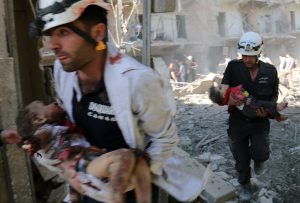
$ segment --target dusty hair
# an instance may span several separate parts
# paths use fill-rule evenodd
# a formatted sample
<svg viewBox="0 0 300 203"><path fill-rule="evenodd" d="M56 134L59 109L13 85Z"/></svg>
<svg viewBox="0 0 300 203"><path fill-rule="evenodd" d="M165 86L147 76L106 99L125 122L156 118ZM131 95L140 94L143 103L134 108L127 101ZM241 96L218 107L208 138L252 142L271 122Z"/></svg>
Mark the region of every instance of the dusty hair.
<svg viewBox="0 0 300 203"><path fill-rule="evenodd" d="M38 115L36 111L34 111L33 106L34 106L38 103L42 103L39 101L34 101L24 108L20 110L16 119L16 121L17 129L23 139L30 138L28 137L32 136L39 126L33 124L33 121L36 120Z"/></svg>
<svg viewBox="0 0 300 203"><path fill-rule="evenodd" d="M107 25L107 11L103 8L98 6L92 5L87 7L79 18L78 20L79 20L85 23L86 25L86 29L88 29L93 26L99 23L105 23L103 24Z"/></svg>
<svg viewBox="0 0 300 203"><path fill-rule="evenodd" d="M218 91L216 87L212 86L209 89L209 97L212 102L217 104L220 105L222 104L223 98L220 91L219 90Z"/></svg>

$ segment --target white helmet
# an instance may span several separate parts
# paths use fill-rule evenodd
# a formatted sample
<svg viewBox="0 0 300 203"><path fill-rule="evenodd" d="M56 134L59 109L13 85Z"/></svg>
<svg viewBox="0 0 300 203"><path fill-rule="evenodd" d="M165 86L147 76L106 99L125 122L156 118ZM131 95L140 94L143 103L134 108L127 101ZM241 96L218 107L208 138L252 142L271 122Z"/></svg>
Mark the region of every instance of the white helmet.
<svg viewBox="0 0 300 203"><path fill-rule="evenodd" d="M187 57L188 60L192 60L194 58L190 55L188 56Z"/></svg>
<svg viewBox="0 0 300 203"><path fill-rule="evenodd" d="M263 42L261 37L258 33L254 32L245 32L247 33L243 34L239 41L238 46L238 51L243 55L254 56L258 56L261 52L263 48Z"/></svg>
<svg viewBox="0 0 300 203"><path fill-rule="evenodd" d="M95 5L103 8L107 10L110 10L111 5L104 0L38 0L37 5L37 17L41 19L44 23L44 27L43 25L42 31L45 31L51 28L61 25L69 23L74 21L80 17L85 8L91 5Z"/></svg>
<svg viewBox="0 0 300 203"><path fill-rule="evenodd" d="M106 10L110 10L111 5L104 0L38 0L37 3L36 10L37 16L35 20L29 25L29 35L32 37L40 37L42 34L42 32L52 28L58 26L72 22L79 18L83 12L88 6L93 5L98 6Z"/></svg>

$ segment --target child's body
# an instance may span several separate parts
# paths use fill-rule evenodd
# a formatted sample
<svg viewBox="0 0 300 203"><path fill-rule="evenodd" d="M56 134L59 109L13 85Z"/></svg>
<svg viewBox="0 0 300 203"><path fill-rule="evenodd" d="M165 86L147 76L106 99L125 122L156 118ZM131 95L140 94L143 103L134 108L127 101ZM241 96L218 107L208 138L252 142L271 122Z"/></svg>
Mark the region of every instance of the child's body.
<svg viewBox="0 0 300 203"><path fill-rule="evenodd" d="M45 105L41 102L37 101L28 105L19 115L17 121L17 125L20 133L24 140L22 148L32 154L38 152L41 148L46 152L50 159L59 160L57 166L62 170L61 174L70 185L74 189L79 193L84 194L82 187L83 183L79 180L78 175L82 179L85 175L90 174L99 179L103 179L107 178L110 185L110 196L111 202L116 203L124 202L123 196L130 181L135 187L137 202L151 202L151 177L146 155L137 150L125 149L121 149L110 152L105 152L105 150L93 147L88 143L83 135L81 130L72 124L66 121L64 111L55 104ZM79 197L74 191L71 195L71 202L77 202Z"/></svg>
<svg viewBox="0 0 300 203"><path fill-rule="evenodd" d="M241 111L243 115L250 119L253 119L257 117L256 114L256 110L259 108L263 108L267 113L269 117L274 118L278 121L283 121L289 118L285 115L280 114L279 111L280 111L287 107L288 103L284 102L280 103L277 104L276 102L260 100L257 99L251 95L249 95L249 93L243 89L242 85L241 85L234 87L230 87L227 85L222 84L218 86L211 87L209 91L209 96L212 101L220 105L227 105L229 100L230 96L237 100L241 101L244 105Z"/></svg>

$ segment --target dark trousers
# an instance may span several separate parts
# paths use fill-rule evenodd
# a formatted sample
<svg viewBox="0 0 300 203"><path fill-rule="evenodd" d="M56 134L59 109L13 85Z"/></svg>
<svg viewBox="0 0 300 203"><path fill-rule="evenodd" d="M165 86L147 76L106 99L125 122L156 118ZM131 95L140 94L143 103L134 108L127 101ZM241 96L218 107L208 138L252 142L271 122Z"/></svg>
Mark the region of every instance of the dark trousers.
<svg viewBox="0 0 300 203"><path fill-rule="evenodd" d="M269 136L270 124L268 119L262 119L251 121L242 119L242 118L230 115L229 120L229 127L227 131L229 138L229 145L234 158L236 162L235 166L238 173L238 180L241 185L246 184L250 182L251 175L251 171L250 164L251 159L262 162L267 160L269 157Z"/></svg>
<svg viewBox="0 0 300 203"><path fill-rule="evenodd" d="M134 191L130 191L125 194L126 198L126 203L136 203L136 201ZM153 184L152 185L152 203L157 203L158 201L158 187ZM84 198L83 202L86 203L103 203L101 202L100 202L88 197L84 197Z"/></svg>
<svg viewBox="0 0 300 203"><path fill-rule="evenodd" d="M189 77L188 81L191 82L195 81L196 79L196 69L191 68L189 72Z"/></svg>

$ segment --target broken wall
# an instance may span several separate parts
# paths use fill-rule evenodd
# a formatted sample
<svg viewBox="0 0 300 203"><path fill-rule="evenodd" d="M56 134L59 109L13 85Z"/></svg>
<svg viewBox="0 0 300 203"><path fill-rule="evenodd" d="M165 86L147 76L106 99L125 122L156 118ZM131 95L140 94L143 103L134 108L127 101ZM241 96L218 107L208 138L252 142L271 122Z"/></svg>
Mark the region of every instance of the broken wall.
<svg viewBox="0 0 300 203"><path fill-rule="evenodd" d="M18 65L17 58L18 60L14 19L14 1L0 0L0 12L1 16L0 21L0 78L0 85L1 89L0 94L0 117L1 119L0 128L4 129L14 127L16 117L19 106L21 95L21 93L18 89ZM0 189L0 202L3 203L35 203L31 181L30 167L28 167L28 160L24 152L13 145L5 147L1 147L0 154L0 180L1 184ZM22 1L23 5L24 1Z"/></svg>

